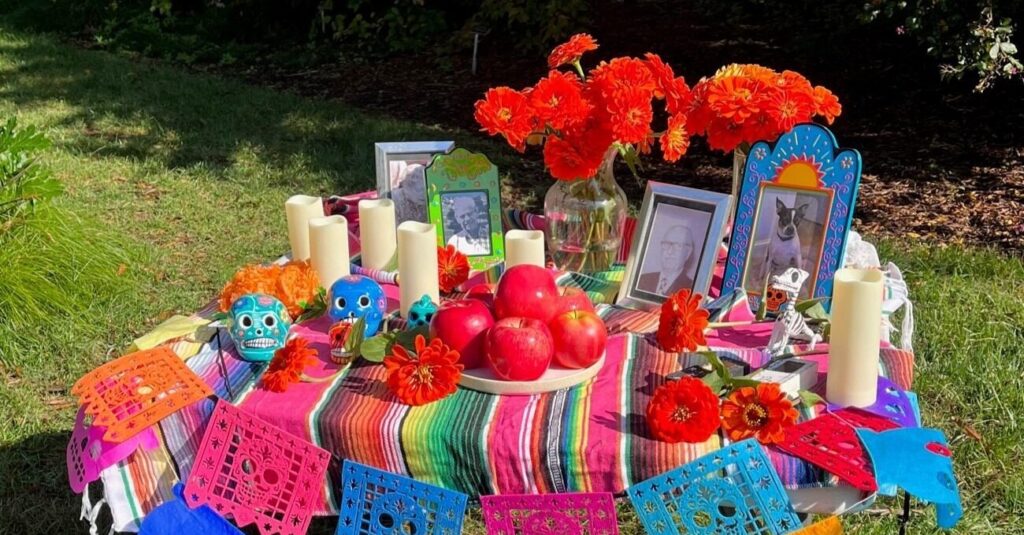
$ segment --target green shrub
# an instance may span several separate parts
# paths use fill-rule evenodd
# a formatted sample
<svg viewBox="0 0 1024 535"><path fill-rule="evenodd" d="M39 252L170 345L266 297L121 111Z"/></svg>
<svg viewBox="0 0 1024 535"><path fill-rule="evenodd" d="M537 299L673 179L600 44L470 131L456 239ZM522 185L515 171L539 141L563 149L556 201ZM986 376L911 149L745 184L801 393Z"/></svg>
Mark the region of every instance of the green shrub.
<svg viewBox="0 0 1024 535"><path fill-rule="evenodd" d="M967 74L977 76L976 90L982 91L1000 79L1024 80L1023 69L1013 37L1016 23L1024 13L1024 2L1017 0L1002 1L986 0L871 0L865 7L864 20L871 21L886 19L898 22L897 31L913 36L929 53L942 61L940 67L946 77L960 78Z"/></svg>
<svg viewBox="0 0 1024 535"><path fill-rule="evenodd" d="M18 130L16 119L12 118L0 127L0 235L7 231L38 204L54 197L62 192L61 184L52 176L51 170L39 164L40 154L50 147L50 141L32 126Z"/></svg>

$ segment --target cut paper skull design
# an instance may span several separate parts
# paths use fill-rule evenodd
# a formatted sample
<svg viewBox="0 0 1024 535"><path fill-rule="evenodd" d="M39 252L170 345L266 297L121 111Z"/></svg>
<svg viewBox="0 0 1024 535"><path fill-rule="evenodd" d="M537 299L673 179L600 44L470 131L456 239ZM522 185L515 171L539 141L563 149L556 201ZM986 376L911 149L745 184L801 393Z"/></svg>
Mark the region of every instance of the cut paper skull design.
<svg viewBox="0 0 1024 535"><path fill-rule="evenodd" d="M76 494L83 492L88 484L98 479L103 470L127 458L140 446L148 450L158 447L158 439L153 430L148 428L133 437L119 443L108 442L103 439L106 429L102 427L90 425L85 409L81 406L66 451L66 461L70 486Z"/></svg>
<svg viewBox="0 0 1024 535"><path fill-rule="evenodd" d="M320 503L330 456L328 452L259 419L220 399L213 411L186 485L184 494L189 507L205 504L221 515L231 515L239 526L255 523L261 534L299 535L306 532L316 504Z"/></svg>
<svg viewBox="0 0 1024 535"><path fill-rule="evenodd" d="M353 324L363 317L365 324L364 336L368 338L376 334L382 325L387 303L387 299L381 286L374 280L361 275L350 275L341 278L332 284L330 291L330 298L329 315L336 322L348 322Z"/></svg>
<svg viewBox="0 0 1024 535"><path fill-rule="evenodd" d="M263 294L245 294L236 299L231 305L227 322L227 329L239 356L245 360L255 362L267 362L272 359L276 350L284 346L291 326L291 319L284 304L275 297Z"/></svg>
<svg viewBox="0 0 1024 535"><path fill-rule="evenodd" d="M481 496L481 506L488 534L499 535L535 534L540 535L618 535L618 529L614 499L610 493L560 493L541 495L503 495Z"/></svg>

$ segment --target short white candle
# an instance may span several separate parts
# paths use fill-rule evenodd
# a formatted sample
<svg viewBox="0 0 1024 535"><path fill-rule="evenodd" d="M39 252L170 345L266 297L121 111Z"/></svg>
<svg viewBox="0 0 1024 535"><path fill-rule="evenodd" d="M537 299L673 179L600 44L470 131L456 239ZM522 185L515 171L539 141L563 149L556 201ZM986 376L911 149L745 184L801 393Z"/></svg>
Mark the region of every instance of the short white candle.
<svg viewBox="0 0 1024 535"><path fill-rule="evenodd" d="M527 264L543 267L545 266L545 259L544 236L543 232L535 230L509 230L505 236L506 257L505 262L506 269L516 265Z"/></svg>
<svg viewBox="0 0 1024 535"><path fill-rule="evenodd" d="M320 197L301 195L294 195L287 200L285 205L289 239L293 260L308 260L310 256L308 225L310 219L324 216L322 201Z"/></svg>
<svg viewBox="0 0 1024 535"><path fill-rule="evenodd" d="M313 268L317 273L322 286L328 290L335 281L350 274L350 261L348 237L348 223L346 217L339 215L315 218L309 220L310 261Z"/></svg>
<svg viewBox="0 0 1024 535"><path fill-rule="evenodd" d="M405 318L410 307L424 295L428 295L434 303L439 303L438 259L437 254L437 238L435 225L413 221L405 221L397 229L400 308L401 317Z"/></svg>
<svg viewBox="0 0 1024 535"><path fill-rule="evenodd" d="M826 397L829 402L842 406L867 407L876 401L877 390L883 285L883 273L875 269L841 269L835 274L831 312L828 373L826 384Z"/></svg>
<svg viewBox="0 0 1024 535"><path fill-rule="evenodd" d="M395 206L393 201L389 199L364 199L358 203L361 252L361 265L365 268L379 270L385 270L391 262L397 250L395 214Z"/></svg>

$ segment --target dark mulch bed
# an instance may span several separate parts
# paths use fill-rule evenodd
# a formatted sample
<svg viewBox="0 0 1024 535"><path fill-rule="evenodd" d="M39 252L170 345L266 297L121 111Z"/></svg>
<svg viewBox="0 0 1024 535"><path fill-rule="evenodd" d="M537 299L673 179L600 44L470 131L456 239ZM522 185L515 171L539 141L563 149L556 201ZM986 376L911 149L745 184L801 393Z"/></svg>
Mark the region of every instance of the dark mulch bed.
<svg viewBox="0 0 1024 535"><path fill-rule="evenodd" d="M924 55L912 41L883 26L856 28L850 34L835 35L802 14L806 27L776 20L739 24L726 20L702 20L698 14L673 2L659 1L640 3L598 2L590 30L603 46L586 65L602 58L656 51L691 82L729 62L749 62L797 70L840 95L845 110L833 128L841 144L859 149L864 159L864 177L854 223L859 230L940 244L959 243L989 245L1019 254L1024 248L1024 136L1024 108L1020 84L1011 82L982 95L971 93L970 84L941 82L934 60ZM452 69L437 69L432 53L368 62L340 62L300 71L265 65L232 72L253 82L324 99L339 99L370 111L424 123L477 131L471 107L487 88L498 85L526 86L546 72L542 56L521 53L493 33L482 40L479 73L470 73L470 48L452 61ZM659 164L650 157L642 177L726 192L730 185L731 157L712 152L698 140L684 160L676 165ZM545 176L538 151L529 151L512 165L509 196L536 207L550 179ZM619 178L632 199L639 200L642 188L623 168Z"/></svg>

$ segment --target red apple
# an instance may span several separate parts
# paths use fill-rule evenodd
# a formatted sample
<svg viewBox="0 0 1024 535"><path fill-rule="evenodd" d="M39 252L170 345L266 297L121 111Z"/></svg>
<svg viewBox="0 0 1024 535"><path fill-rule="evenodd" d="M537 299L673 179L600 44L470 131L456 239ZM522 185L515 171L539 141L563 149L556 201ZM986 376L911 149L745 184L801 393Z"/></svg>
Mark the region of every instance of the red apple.
<svg viewBox="0 0 1024 535"><path fill-rule="evenodd" d="M599 316L593 312L582 310L571 310L555 317L548 325L554 346L554 362L561 367L576 369L589 367L597 362L605 351L607 339L607 328Z"/></svg>
<svg viewBox="0 0 1024 535"><path fill-rule="evenodd" d="M574 310L582 310L595 313L595 309L590 299L582 289L574 287L562 287L559 292L559 296L556 301L555 311L552 317L556 317L566 312Z"/></svg>
<svg viewBox="0 0 1024 535"><path fill-rule="evenodd" d="M481 301L474 299L447 302L436 312L431 321L429 330L431 338L438 337L447 345L460 353L460 360L467 370L485 365L486 333L495 322L489 308Z"/></svg>
<svg viewBox="0 0 1024 535"><path fill-rule="evenodd" d="M516 381L525 381L536 380L544 374L550 364L554 350L550 332L545 324L539 320L531 318L509 317L497 321L487 334L486 354L489 365L496 376L503 380Z"/></svg>
<svg viewBox="0 0 1024 535"><path fill-rule="evenodd" d="M483 283L474 286L470 288L465 298L478 300L485 304L489 309L493 309L494 297L490 285Z"/></svg>
<svg viewBox="0 0 1024 535"><path fill-rule="evenodd" d="M513 267L504 272L498 284L494 300L495 315L499 319L511 317L522 317L536 319L546 323L553 317L558 291L553 275L548 270L534 265L522 264Z"/></svg>

